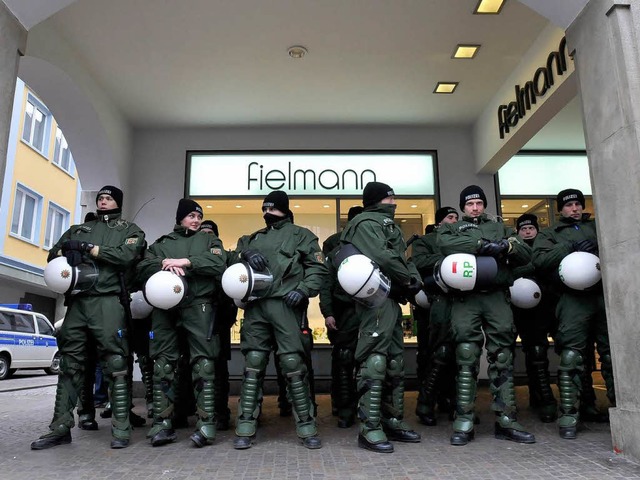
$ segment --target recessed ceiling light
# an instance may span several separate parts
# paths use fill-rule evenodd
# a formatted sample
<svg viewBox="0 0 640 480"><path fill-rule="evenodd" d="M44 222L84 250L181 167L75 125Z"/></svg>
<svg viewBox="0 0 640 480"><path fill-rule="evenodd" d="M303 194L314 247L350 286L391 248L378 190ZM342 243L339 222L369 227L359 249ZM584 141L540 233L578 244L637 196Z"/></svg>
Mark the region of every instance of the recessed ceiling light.
<svg viewBox="0 0 640 480"><path fill-rule="evenodd" d="M205 205L207 206L205 207L209 209L213 207L210 205Z"/></svg>
<svg viewBox="0 0 640 480"><path fill-rule="evenodd" d="M452 58L461 59L473 59L476 55L481 45L465 44L458 44Z"/></svg>
<svg viewBox="0 0 640 480"><path fill-rule="evenodd" d="M505 207L502 203L501 206L501 208L504 208Z"/></svg>
<svg viewBox="0 0 640 480"><path fill-rule="evenodd" d="M410 205L410 208L417 208L418 206L417 204L414 204Z"/></svg>
<svg viewBox="0 0 640 480"><path fill-rule="evenodd" d="M457 87L459 82L438 82L435 89L434 89L433 93L440 94L453 94Z"/></svg>
<svg viewBox="0 0 640 480"><path fill-rule="evenodd" d="M408 221L406 219L402 219L401 222L401 223L405 223Z"/></svg>
<svg viewBox="0 0 640 480"><path fill-rule="evenodd" d="M300 208L300 205L294 205L294 208Z"/></svg>
<svg viewBox="0 0 640 480"><path fill-rule="evenodd" d="M324 207L322 208L330 208L330 205L326 204L322 206Z"/></svg>
<svg viewBox="0 0 640 480"><path fill-rule="evenodd" d="M520 206L523 208L527 208L530 206L528 204L524 204Z"/></svg>
<svg viewBox="0 0 640 480"><path fill-rule="evenodd" d="M235 208L239 208L237 209L242 208L244 207L241 205L235 205Z"/></svg>
<svg viewBox="0 0 640 480"><path fill-rule="evenodd" d="M479 0L477 5L473 13L476 14L499 14L504 6L505 0Z"/></svg>
<svg viewBox="0 0 640 480"><path fill-rule="evenodd" d="M545 208L549 208L549 204L545 204Z"/></svg>
<svg viewBox="0 0 640 480"><path fill-rule="evenodd" d="M294 45L294 46L289 47L287 51L289 56L292 58L296 59L300 59L304 57L308 52L308 50L303 46L298 45Z"/></svg>

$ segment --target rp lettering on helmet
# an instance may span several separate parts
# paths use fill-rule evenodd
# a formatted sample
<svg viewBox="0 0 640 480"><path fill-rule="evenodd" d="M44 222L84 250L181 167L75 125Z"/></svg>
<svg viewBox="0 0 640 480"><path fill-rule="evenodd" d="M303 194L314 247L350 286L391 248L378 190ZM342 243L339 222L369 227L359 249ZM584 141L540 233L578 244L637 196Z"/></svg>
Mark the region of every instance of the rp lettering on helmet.
<svg viewBox="0 0 640 480"><path fill-rule="evenodd" d="M468 261L464 261L462 267L463 268L462 273L463 277L469 278L473 278L475 268L472 263ZM452 273L456 274L457 270L458 262L452 262Z"/></svg>

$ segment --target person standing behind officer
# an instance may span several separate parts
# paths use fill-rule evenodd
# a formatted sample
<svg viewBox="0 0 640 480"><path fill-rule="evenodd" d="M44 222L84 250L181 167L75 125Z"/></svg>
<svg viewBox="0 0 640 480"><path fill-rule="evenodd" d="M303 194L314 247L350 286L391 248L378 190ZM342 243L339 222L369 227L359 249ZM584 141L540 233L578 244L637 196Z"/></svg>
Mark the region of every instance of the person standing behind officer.
<svg viewBox="0 0 640 480"><path fill-rule="evenodd" d="M356 302L356 315L360 321L359 333L354 360L360 365L357 377L358 389L360 394L359 405L360 426L357 444L362 448L381 453L390 453L395 450L389 440L415 443L421 440L420 435L412 430L404 420L404 374L402 312L398 303L398 298L411 298L423 288L417 269L405 259L406 245L400 229L393 221L396 207L393 189L389 185L379 182L368 182L363 191L363 201L364 211L349 222L341 237L341 245L351 244L380 267L380 271L390 279L392 287L391 298L386 298L380 306L371 308Z"/></svg>
<svg viewBox="0 0 640 480"><path fill-rule="evenodd" d="M138 266L139 279L144 282L159 271L168 271L184 278L187 284L186 295L179 305L169 310L155 308L152 313L152 329L150 333L150 355L154 362L153 388L154 422L147 436L154 447L176 441L176 436L171 417L174 407L174 377L180 354L179 337L185 340L189 350L188 354L198 419L195 432L189 437L194 445L199 448L209 444L216 438L215 400L215 361L219 353L219 340L215 334L215 312L212 307L215 285L214 278L220 276L226 268L226 255L221 242L217 237L199 231L203 213L201 206L193 200L184 198L179 201L176 214L176 224L172 232L161 237L150 246L144 260Z"/></svg>
<svg viewBox="0 0 640 480"><path fill-rule="evenodd" d="M557 296L547 284L543 282L537 277L532 262L514 269L514 278L518 279L522 277L536 281L542 293L540 302L536 307L525 309L519 308L512 304L512 309L517 333L521 339L528 379L530 405L538 409L539 416L542 422L547 423L555 421L557 417L557 403L550 385L548 350L549 346L548 335L555 331L555 316L554 312L557 301ZM532 247L539 230L537 215L527 213L520 216L516 221L516 228L518 235L528 246Z"/></svg>
<svg viewBox="0 0 640 480"><path fill-rule="evenodd" d="M497 273L493 285L482 291L452 293L451 322L456 348L456 360L458 367L456 416L450 441L452 445L465 445L474 438L475 401L477 386L477 377L483 343L486 343L490 385L493 401L492 408L496 414L495 437L522 443L534 443L536 438L517 421L513 373L513 346L515 342L515 332L513 317L508 298L508 287L513 284L512 267L528 264L531 258L531 249L500 222L492 221L485 212L487 201L485 193L479 186L469 185L460 192L460 207L463 212L462 220L456 223L443 225L438 230L438 244L444 256L459 253L494 257L497 263Z"/></svg>
<svg viewBox="0 0 640 480"><path fill-rule="evenodd" d="M323 251L329 271L329 275L320 292L320 309L325 321L328 337L332 345L331 368L331 394L338 418L338 428L347 428L354 424L357 401L355 390L355 360L354 356L357 343L359 320L356 314L354 301L340 286L337 279L337 270L333 264L333 260L338 248L341 232L332 235L326 239L323 245ZM363 211L363 207L355 206L349 209L347 218L349 222Z"/></svg>
<svg viewBox="0 0 640 480"><path fill-rule="evenodd" d="M435 286L427 291L430 303L428 322L429 328L429 334L426 340L426 344L417 347L425 352L426 364L423 374L418 378L419 384L419 391L416 408L416 414L423 425L434 426L438 423L435 412L436 400L440 409L445 408L453 409L455 404L455 362L453 338L451 334L450 317L450 303L448 298L440 288ZM444 224L450 224L458 222L458 213L456 209L447 205L437 210L435 214L435 230L421 237L413 242L413 253L411 258L422 278L432 278L434 267L443 257L437 244L437 230ZM424 327L418 324L419 329Z"/></svg>
<svg viewBox="0 0 640 480"><path fill-rule="evenodd" d="M580 402L581 376L584 361L587 356L586 348L592 348L589 335L594 334L601 363L601 370L610 402L615 405L614 381L602 283L598 283L584 292L564 287L556 311L559 325L555 340L555 347L560 356L560 364L558 368L558 383L560 394L560 415L558 422L560 438L575 439L577 435L577 425L580 418L579 410ZM595 222L584 212L585 200L583 193L576 189L566 189L557 194L557 208L561 216L558 225L543 230L537 237L534 244L533 262L536 269L550 276L555 275L563 258L573 252L585 252L598 255L598 243Z"/></svg>
<svg viewBox="0 0 640 480"><path fill-rule="evenodd" d="M327 275L327 271L317 237L307 229L293 224L288 195L283 191L273 191L265 197L262 207L266 227L239 239L236 251L237 260L245 261L255 271L261 272L268 269L273 276L273 282L267 296L250 302L246 305L244 319L241 331L241 350L245 358L244 375L239 402L236 429L236 438L233 443L235 449L250 449L256 433L259 410L259 393L266 366L275 341L279 363L286 378L296 424L296 433L305 447L311 449L321 448L309 386L307 366L305 360L306 352L301 333L299 319L304 314L309 298L317 295Z"/></svg>
<svg viewBox="0 0 640 480"><path fill-rule="evenodd" d="M87 367L94 368L93 363L88 367L89 348L97 348L104 375L110 379L110 401L113 409L111 449L126 448L129 443L131 427L129 422L130 394L127 378L127 358L129 351L125 310L119 299L122 288L121 276L130 271L143 253L145 243L143 231L135 224L121 218L123 192L114 186L106 185L96 195L97 219L80 225L75 225L65 232L49 252L48 262L63 254L72 268L84 262L93 262L97 270L97 279L90 289L66 298L65 303L68 307L62 327L58 335L58 343L61 356L53 419L49 426L50 432L31 443L31 449L40 450L72 442L70 430L75 425L73 413L84 385Z"/></svg>
<svg viewBox="0 0 640 480"><path fill-rule="evenodd" d="M218 431L225 431L229 429L231 412L228 405L230 387L229 380L229 375L228 362L231 358L231 329L236 320L238 308L231 299L224 294L219 278L216 280L215 304L217 302L216 323L216 329L220 342L220 354L216 363L216 374L215 383L216 393L215 397L216 411L216 423ZM204 220L200 226L200 230L206 233L219 237L219 232L217 224L211 220ZM233 256L228 253L227 261L231 260Z"/></svg>

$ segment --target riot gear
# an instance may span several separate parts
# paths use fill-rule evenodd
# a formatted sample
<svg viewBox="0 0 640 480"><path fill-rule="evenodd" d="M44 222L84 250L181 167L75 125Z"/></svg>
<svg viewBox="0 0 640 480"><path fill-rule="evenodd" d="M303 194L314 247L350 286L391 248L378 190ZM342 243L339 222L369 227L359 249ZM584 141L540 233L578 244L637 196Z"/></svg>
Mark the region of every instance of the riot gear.
<svg viewBox="0 0 640 480"><path fill-rule="evenodd" d="M257 271L246 262L241 262L228 267L225 271L221 280L223 289L226 295L233 299L245 304L250 301L264 297L268 292L273 281L273 276L267 267L260 271Z"/></svg>
<svg viewBox="0 0 640 480"><path fill-rule="evenodd" d="M575 290L585 290L595 285L601 280L600 261L597 256L586 252L574 252L564 257L560 264L558 270L560 278L565 285Z"/></svg>
<svg viewBox="0 0 640 480"><path fill-rule="evenodd" d="M60 294L73 295L90 290L94 285L98 277L98 270L95 264L91 261L86 261L73 267L68 264L66 257L62 256L50 261L44 269L44 279L47 286L53 291Z"/></svg>
<svg viewBox="0 0 640 480"><path fill-rule="evenodd" d="M536 307L539 303L541 299L541 290L535 281L525 278L518 278L510 288L511 302L514 305L519 308L528 309Z"/></svg>
<svg viewBox="0 0 640 480"><path fill-rule="evenodd" d="M391 284L389 279L383 274L375 263L363 254L354 254L344 259L340 264L338 271L338 281L343 289L357 301L362 304L369 307L376 307L382 304L388 296L391 289Z"/></svg>
<svg viewBox="0 0 640 480"><path fill-rule="evenodd" d="M151 276L147 281L144 288L144 296L148 303L159 309L167 310L174 307L180 303L186 295L186 283L183 278L169 271L159 271Z"/></svg>

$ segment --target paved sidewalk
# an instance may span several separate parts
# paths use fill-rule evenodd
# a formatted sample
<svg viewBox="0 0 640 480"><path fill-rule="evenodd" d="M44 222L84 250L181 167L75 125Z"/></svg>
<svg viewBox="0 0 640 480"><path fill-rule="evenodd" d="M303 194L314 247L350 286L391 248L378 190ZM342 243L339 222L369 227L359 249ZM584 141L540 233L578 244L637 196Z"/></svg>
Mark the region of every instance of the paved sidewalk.
<svg viewBox="0 0 640 480"><path fill-rule="evenodd" d="M526 406L526 387L517 387L520 420L536 434L537 444L522 445L492 438L493 424L488 388L481 388L478 400L481 422L476 428L476 440L465 447L449 446L450 424L443 415L437 428L418 425L414 415L416 392L408 392L406 396L407 419L424 436L420 444L395 444L396 452L392 454L378 454L359 449L356 444L357 426L347 430L337 429L335 418L331 416L328 396L320 395L320 432L325 446L320 450L307 450L298 443L291 418L279 418L275 397L266 397L263 418L256 445L249 450L237 451L232 448L233 431L220 432L214 445L201 449L193 448L188 438L191 429L178 431L178 443L152 449L145 438L146 428L134 430L131 447L121 450L110 450L109 420L99 419L100 431L88 432L73 428L73 444L42 451L30 451L30 442L46 431L53 407L55 388L0 392L0 479L85 479L89 480L108 479L344 479L484 479L640 479L640 466L613 454L608 424L586 424L576 441L559 439L554 424L541 424ZM143 414L143 401L136 398L136 413ZM233 409L238 398L232 398Z"/></svg>

